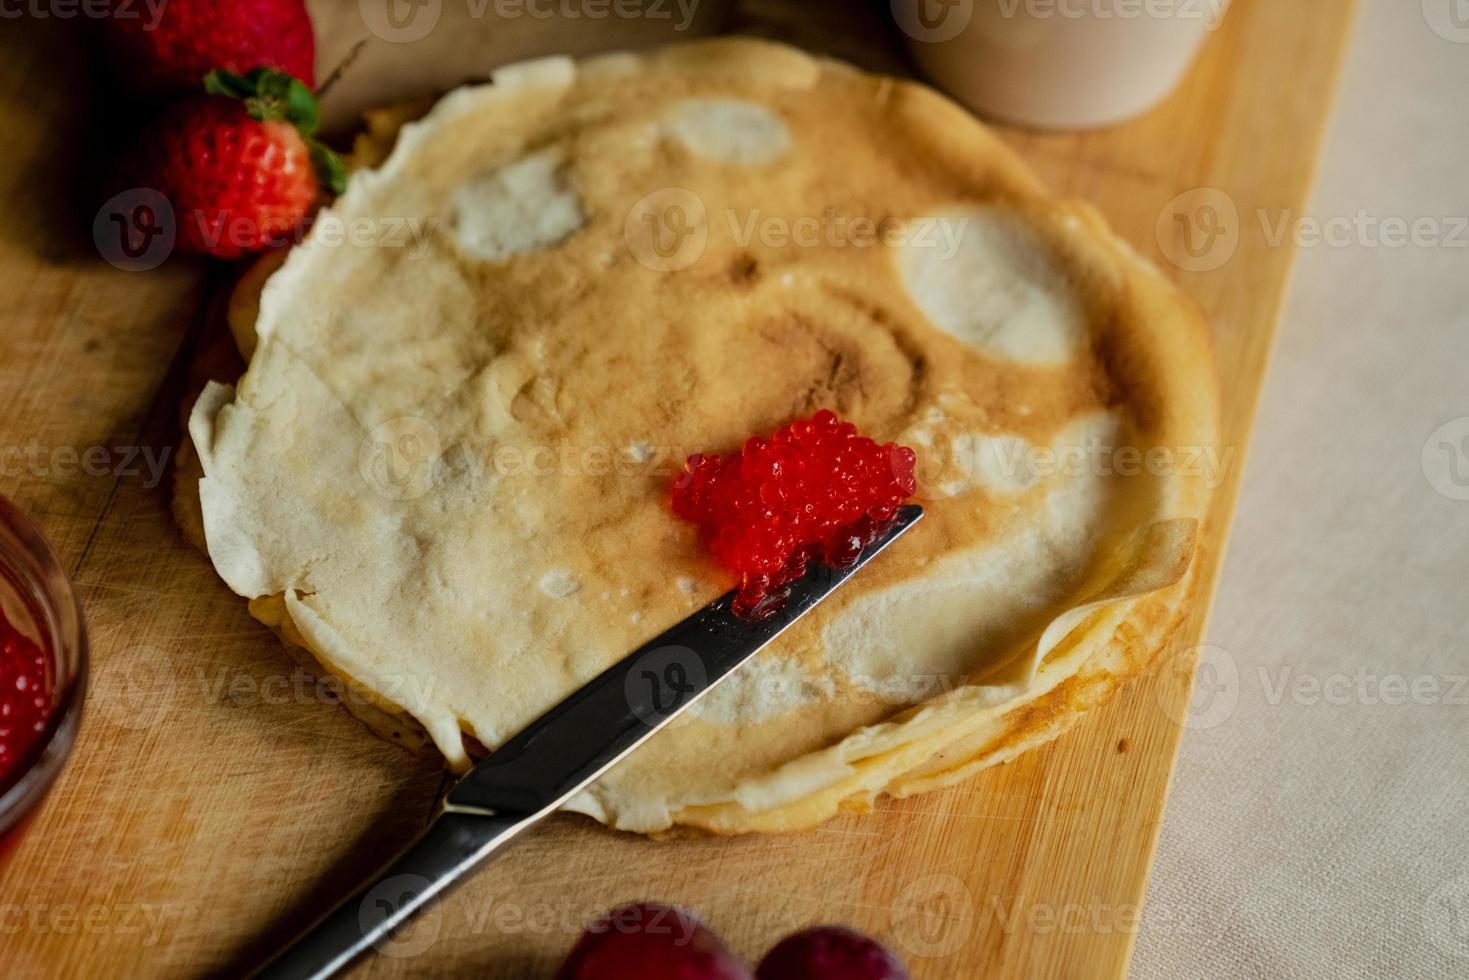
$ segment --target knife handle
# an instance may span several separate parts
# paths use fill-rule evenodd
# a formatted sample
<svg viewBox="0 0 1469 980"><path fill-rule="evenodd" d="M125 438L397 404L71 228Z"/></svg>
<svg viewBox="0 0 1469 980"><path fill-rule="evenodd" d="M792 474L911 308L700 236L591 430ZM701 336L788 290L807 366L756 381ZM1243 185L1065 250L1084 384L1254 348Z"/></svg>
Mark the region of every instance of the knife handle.
<svg viewBox="0 0 1469 980"><path fill-rule="evenodd" d="M512 841L539 820L541 815L444 812L409 846L373 878L344 900L251 976L263 980L302 980L335 977L369 951L391 947L394 931L446 893L462 877L505 850Z"/></svg>

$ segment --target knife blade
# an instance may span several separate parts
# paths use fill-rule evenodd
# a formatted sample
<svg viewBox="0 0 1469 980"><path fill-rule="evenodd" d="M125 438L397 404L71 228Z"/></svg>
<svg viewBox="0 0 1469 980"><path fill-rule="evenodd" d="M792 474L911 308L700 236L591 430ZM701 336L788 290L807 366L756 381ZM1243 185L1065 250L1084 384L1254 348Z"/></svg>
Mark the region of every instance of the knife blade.
<svg viewBox="0 0 1469 980"><path fill-rule="evenodd" d="M722 680L783 633L923 517L921 506L902 506L882 535L851 564L839 568L813 562L792 584L789 598L762 619L741 619L731 610L736 593L731 591L642 646L597 676L482 760L446 793L440 814L406 850L253 975L274 980L334 977L371 950L392 951L396 930L468 874L508 848L510 844L687 710Z"/></svg>

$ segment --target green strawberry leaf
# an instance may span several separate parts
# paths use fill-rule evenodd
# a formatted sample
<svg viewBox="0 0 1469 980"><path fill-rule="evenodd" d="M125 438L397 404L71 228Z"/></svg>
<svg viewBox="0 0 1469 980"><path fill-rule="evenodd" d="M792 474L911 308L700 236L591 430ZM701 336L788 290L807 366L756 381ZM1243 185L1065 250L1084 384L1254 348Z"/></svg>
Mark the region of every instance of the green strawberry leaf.
<svg viewBox="0 0 1469 980"><path fill-rule="evenodd" d="M318 129L320 122L319 104L314 94L304 83L294 78L290 78L290 83L287 88L284 98L284 113L286 120L290 122L305 136L312 136Z"/></svg>
<svg viewBox="0 0 1469 980"><path fill-rule="evenodd" d="M237 99L246 99L256 94L253 84L245 77L223 69L217 69L207 73L203 81L206 93Z"/></svg>
<svg viewBox="0 0 1469 980"><path fill-rule="evenodd" d="M345 166L334 152L314 138L307 141L319 183L336 195L342 194L346 189L348 174Z"/></svg>
<svg viewBox="0 0 1469 980"><path fill-rule="evenodd" d="M251 71L246 77L253 84L256 96L273 107L279 107L285 102L290 85L293 79L289 74L265 68L258 68Z"/></svg>

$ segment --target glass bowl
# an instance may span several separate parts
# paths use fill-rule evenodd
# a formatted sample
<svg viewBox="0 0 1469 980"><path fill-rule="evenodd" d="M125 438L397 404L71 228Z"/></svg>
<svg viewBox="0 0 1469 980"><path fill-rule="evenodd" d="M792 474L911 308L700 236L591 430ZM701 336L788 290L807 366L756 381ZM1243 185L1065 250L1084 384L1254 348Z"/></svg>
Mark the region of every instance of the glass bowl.
<svg viewBox="0 0 1469 980"><path fill-rule="evenodd" d="M17 507L0 496L0 607L11 626L40 646L50 662L52 678L50 705L43 728L36 742L0 774L0 863L9 855L28 820L55 781L70 754L80 722L88 672L88 646L83 614L69 580L40 532Z"/></svg>

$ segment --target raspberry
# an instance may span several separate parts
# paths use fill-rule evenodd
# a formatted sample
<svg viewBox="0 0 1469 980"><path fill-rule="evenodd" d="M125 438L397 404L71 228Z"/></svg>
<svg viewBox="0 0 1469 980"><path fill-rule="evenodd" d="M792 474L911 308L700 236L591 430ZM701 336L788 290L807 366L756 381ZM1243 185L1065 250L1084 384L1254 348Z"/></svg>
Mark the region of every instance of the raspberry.
<svg viewBox="0 0 1469 980"><path fill-rule="evenodd" d="M790 585L813 560L839 566L851 564L884 530L897 508L916 491L914 451L894 443L880 444L857 433L856 427L825 410L790 424L768 437L750 437L739 452L723 457L692 454L672 491L674 513L697 525L714 561L741 577L734 611L747 617L771 613L788 594Z"/></svg>

